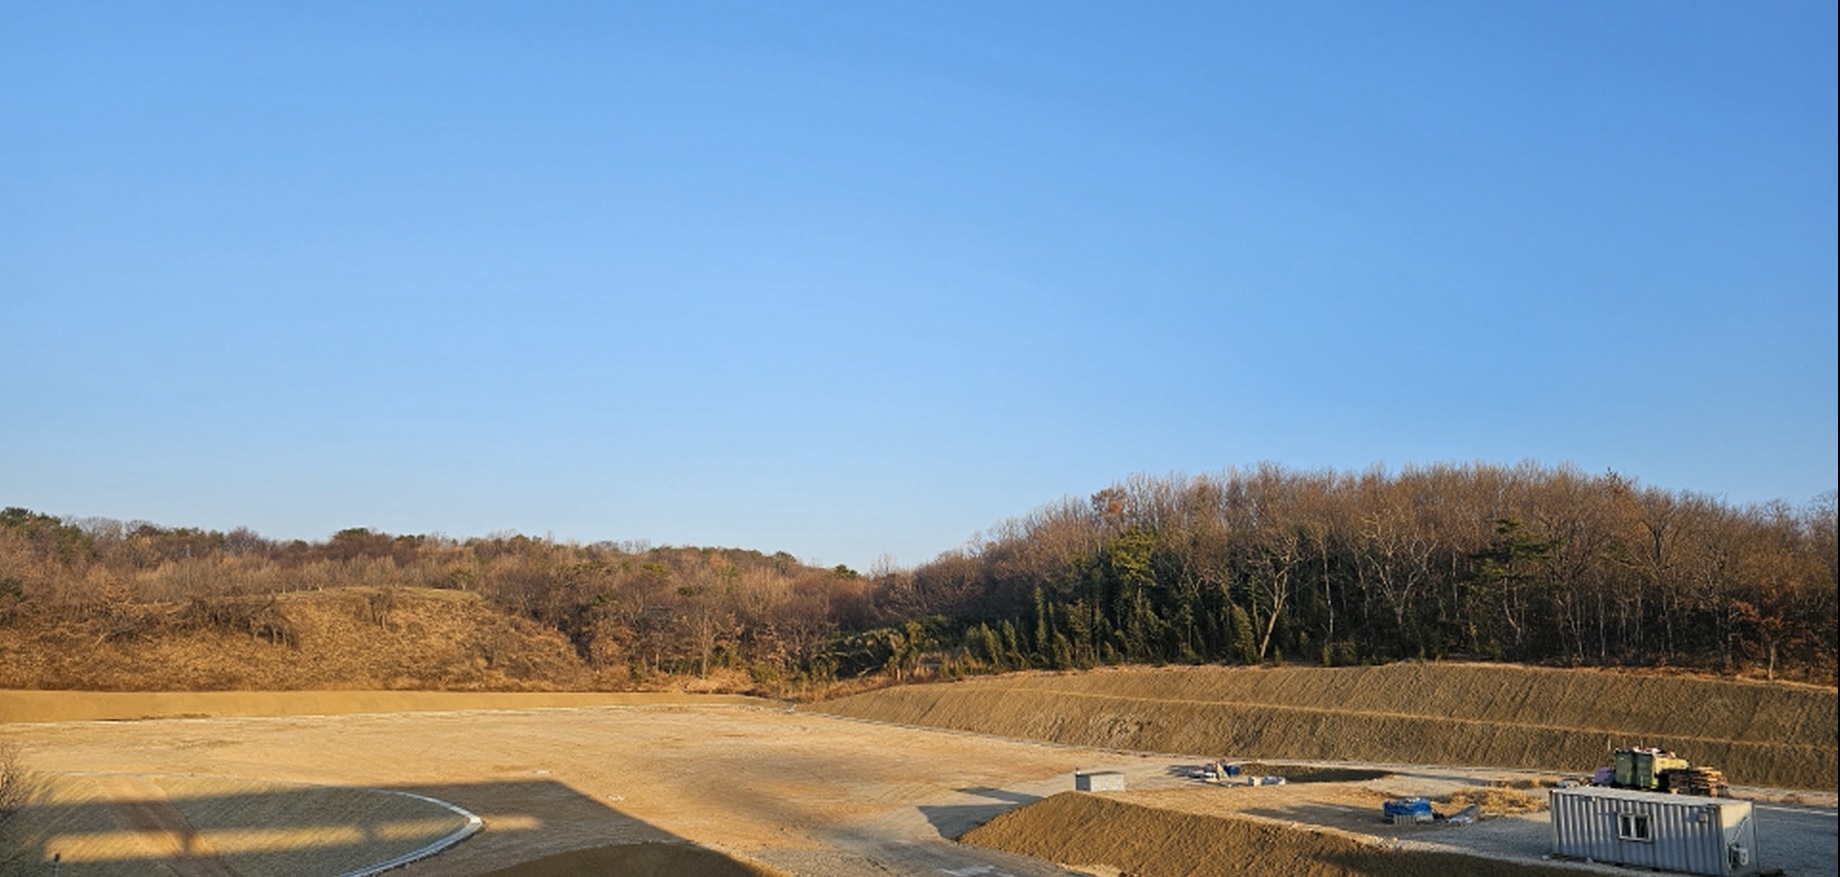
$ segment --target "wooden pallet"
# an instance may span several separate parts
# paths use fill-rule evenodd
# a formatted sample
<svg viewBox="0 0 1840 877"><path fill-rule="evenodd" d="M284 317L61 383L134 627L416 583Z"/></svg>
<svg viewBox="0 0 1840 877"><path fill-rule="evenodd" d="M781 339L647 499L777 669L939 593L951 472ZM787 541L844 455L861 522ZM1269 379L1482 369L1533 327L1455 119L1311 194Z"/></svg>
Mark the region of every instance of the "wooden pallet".
<svg viewBox="0 0 1840 877"><path fill-rule="evenodd" d="M1690 767L1669 771L1667 777L1667 788L1671 791L1677 793L1716 797L1726 796L1729 787L1722 772L1716 768L1702 767Z"/></svg>

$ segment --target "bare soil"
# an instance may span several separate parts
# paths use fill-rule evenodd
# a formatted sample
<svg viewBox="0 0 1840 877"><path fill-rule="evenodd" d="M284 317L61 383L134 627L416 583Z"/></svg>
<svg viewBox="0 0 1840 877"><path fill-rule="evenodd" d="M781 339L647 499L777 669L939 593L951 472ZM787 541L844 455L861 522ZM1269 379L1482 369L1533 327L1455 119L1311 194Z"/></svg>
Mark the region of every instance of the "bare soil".
<svg viewBox="0 0 1840 877"><path fill-rule="evenodd" d="M742 863L707 849L683 844L659 843L638 843L577 850L490 872L483 877L584 877L601 874L623 877L681 877L686 874L701 877L784 877L783 872L757 865Z"/></svg>
<svg viewBox="0 0 1840 877"><path fill-rule="evenodd" d="M1342 843L1430 854L1482 853L1510 864L1538 867L1550 841L1543 813L1503 816L1471 826L1424 829L1383 825L1378 803L1391 795L1449 796L1538 781L1538 774L1505 770L1346 763L1309 764L1266 758L1271 768L1308 776L1328 769L1379 771L1372 779L1231 788L1195 783L1188 772L1223 752L1185 756L1036 742L840 718L758 701L713 703L681 696L625 705L542 707L502 700L480 701L491 709L406 710L432 703L404 697L401 711L375 713L397 695L377 692L297 692L323 715L232 715L135 721L62 721L0 724L0 742L18 742L31 769L67 776L92 772L207 782L262 782L398 789L451 802L482 816L486 829L453 849L395 872L406 877L478 877L522 865L555 874L599 856L639 855L634 843L707 850L742 865L807 877L982 875L1016 877L1132 872L1182 874L1178 860L1138 868L1118 854L1023 854L1004 841L988 848L953 840L1020 807L1029 820L1015 830L1071 843L1077 835L1136 835L1225 860L1269 850L1358 866ZM1826 806L1759 810L1760 854L1793 877L1823 877L1836 873L1833 796L1803 792ZM1029 808L1071 789L1075 770L1118 769L1130 790L1103 800L1138 808L1112 825L1061 803ZM336 873L323 863L348 860L357 841L332 834L285 849L294 873ZM279 790L242 802L271 829L296 838L328 821L294 812ZM96 791L70 814L108 831L121 826L120 802L147 799L143 791ZM164 708L181 715L251 712L263 704L168 695ZM212 827L179 806L195 831L195 844L245 876ZM1219 827L1186 818L1248 820L1269 827L1232 842L1197 839ZM128 861L151 873L172 860L171 852L147 851ZM40 862L56 850L42 844L24 851ZM127 714L148 714L143 705L115 704ZM0 691L0 709L24 710ZM98 874L66 866L64 875Z"/></svg>
<svg viewBox="0 0 1840 877"><path fill-rule="evenodd" d="M27 852L23 858L0 854L0 875L39 875L45 859L57 855L63 872L101 877L131 877L155 869L185 877L286 877L300 873L299 851L307 851L317 870L327 874L347 872L423 849L465 827L466 819L450 809L422 799L366 789L285 784L262 780L170 775L95 773L39 773L35 773L34 803L4 827L5 847Z"/></svg>
<svg viewBox="0 0 1840 877"><path fill-rule="evenodd" d="M1079 673L1029 673L884 689L813 706L840 715L1082 745L1166 752L1196 752L1273 759L1362 761L1504 767L1589 773L1620 746L1656 746L1675 751L1696 764L1719 767L1732 783L1836 792L1840 765L1836 690L1817 686L1488 664L1406 663L1355 668L1121 668Z"/></svg>
<svg viewBox="0 0 1840 877"><path fill-rule="evenodd" d="M1477 877L1570 877L1572 870L1546 865L1497 860L1451 852L1411 851L1362 842L1338 833L1262 820L1203 815L1131 802L1116 797L1066 792L1001 816L964 836L966 842L1078 865L1097 872L1114 869L1133 874L1182 874L1191 877L1224 877L1247 874L1283 874L1298 877L1440 877L1457 873Z"/></svg>

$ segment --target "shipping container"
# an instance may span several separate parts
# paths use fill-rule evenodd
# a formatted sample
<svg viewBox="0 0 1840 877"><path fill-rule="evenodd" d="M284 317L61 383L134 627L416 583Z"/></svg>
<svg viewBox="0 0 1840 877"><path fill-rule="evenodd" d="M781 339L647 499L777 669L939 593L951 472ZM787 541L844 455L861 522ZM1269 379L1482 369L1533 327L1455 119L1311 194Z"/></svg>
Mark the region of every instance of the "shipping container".
<svg viewBox="0 0 1840 877"><path fill-rule="evenodd" d="M1758 873L1756 835L1750 802L1611 788L1579 787L1549 791L1554 856L1722 877Z"/></svg>
<svg viewBox="0 0 1840 877"><path fill-rule="evenodd" d="M1075 772L1075 789L1081 791L1123 791L1125 787L1124 775L1120 772L1114 771Z"/></svg>

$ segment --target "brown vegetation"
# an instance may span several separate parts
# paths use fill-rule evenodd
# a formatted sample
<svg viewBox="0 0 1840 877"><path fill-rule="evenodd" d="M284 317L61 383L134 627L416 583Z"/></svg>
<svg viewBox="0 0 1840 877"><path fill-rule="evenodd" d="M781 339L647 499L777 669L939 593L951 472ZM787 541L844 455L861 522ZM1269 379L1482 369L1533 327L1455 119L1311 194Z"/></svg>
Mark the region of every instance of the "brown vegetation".
<svg viewBox="0 0 1840 877"><path fill-rule="evenodd" d="M1457 764L1584 772L1607 761L1610 748L1627 745L1656 745L1675 750L1695 763L1718 766L1737 784L1832 790L1836 780L1836 692L1832 688L1661 675L1470 664L1406 663L1362 668L1138 668L1066 674L1033 673L971 680L958 683L890 688L816 705L815 709L842 715L1090 746L1204 755L1416 764Z"/></svg>
<svg viewBox="0 0 1840 877"><path fill-rule="evenodd" d="M1542 811L1548 808L1548 799L1545 794L1510 788L1504 785L1495 785L1479 789L1459 791L1432 799L1441 805L1440 811L1448 814L1460 811L1472 805L1477 808L1477 816L1484 818Z"/></svg>
<svg viewBox="0 0 1840 877"><path fill-rule="evenodd" d="M1333 832L1292 827L1267 821L1176 812L1108 799L1094 795L1066 791L1001 815L960 837L963 842L1033 856L1075 867L1107 866L1132 874L1179 874L1202 877L1248 874L1283 874L1301 877L1436 877L1453 873L1486 877L1557 877L1573 871L1449 853L1404 851L1371 846Z"/></svg>
<svg viewBox="0 0 1840 877"><path fill-rule="evenodd" d="M22 756L22 748L18 744L0 740L0 831L4 831L7 825L27 802L29 795L29 775Z"/></svg>
<svg viewBox="0 0 1840 877"><path fill-rule="evenodd" d="M1830 494L1801 509L1778 503L1738 508L1698 494L1646 488L1613 473L1479 464L1355 472L1291 472L1275 465L1194 478L1133 478L1089 498L1049 505L914 570L819 569L782 553L605 542L582 545L515 535L462 539L343 529L321 543L271 541L245 529L223 532L96 518L66 519L18 508L0 509L0 643L64 631L41 646L63 650L195 633L264 644L269 661L301 645L302 623L284 594L365 588L369 603L350 610L388 639L415 635L396 618L395 597L410 588L472 594L514 619L559 635L573 670L542 656L538 666L509 666L500 643L472 643L461 657L489 664L396 679L370 674L374 684L447 686L616 685L740 673L754 689L800 696L863 675L910 680L1032 669L1147 663L1303 663L1342 666L1406 659L1473 659L1570 666L1671 667L1833 684L1840 653L1840 511ZM83 674L45 665L54 675L10 684L84 685ZM243 685L233 673L197 681L207 687Z"/></svg>
<svg viewBox="0 0 1840 877"><path fill-rule="evenodd" d="M194 678L177 669L159 674L167 681L129 684L212 688L254 685L234 665L292 663L331 627L367 626L369 639L408 655L461 634L463 639L421 665L326 669L320 676L359 673L357 684L392 687L632 687L664 676L695 677L740 673L748 685L781 690L828 682L835 667L823 657L839 629L866 625L868 581L850 569L809 567L788 555L729 549L659 548L630 543L567 544L516 535L460 540L434 536L394 536L361 528L343 530L321 543L270 541L242 528L228 533L104 519L67 520L12 507L0 513L0 646L20 660L0 684L24 687L86 687L109 684L81 667L95 648L107 657L117 643L141 653L159 640L230 649L243 658ZM466 597L449 605L458 615L448 622L425 610L433 591ZM301 602L296 595L324 591L346 595L325 603ZM99 673L108 680L123 677L124 665ZM208 669L177 655L179 667ZM256 667L256 676L292 671Z"/></svg>
<svg viewBox="0 0 1840 877"><path fill-rule="evenodd" d="M555 690L592 688L599 680L574 654L565 638L552 629L504 613L473 594L415 589L358 589L194 600L181 604L124 604L105 616L19 619L0 632L0 688L139 691L339 689ZM611 681L631 685L624 671Z"/></svg>

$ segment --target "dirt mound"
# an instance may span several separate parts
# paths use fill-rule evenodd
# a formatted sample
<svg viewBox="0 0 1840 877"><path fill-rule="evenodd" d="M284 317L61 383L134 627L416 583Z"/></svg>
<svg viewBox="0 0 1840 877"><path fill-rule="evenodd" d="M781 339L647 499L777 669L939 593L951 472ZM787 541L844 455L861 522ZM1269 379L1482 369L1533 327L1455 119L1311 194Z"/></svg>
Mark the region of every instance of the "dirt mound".
<svg viewBox="0 0 1840 877"><path fill-rule="evenodd" d="M624 877L681 877L686 874L701 877L785 877L782 872L752 863L744 863L707 849L686 844L653 842L617 845L572 851L489 872L480 877L597 877L601 875Z"/></svg>
<svg viewBox="0 0 1840 877"><path fill-rule="evenodd" d="M425 689L468 690L543 690L592 688L596 682L559 632L505 613L475 594L444 590L353 588L171 605L121 607L112 614L81 620L34 621L22 618L0 628L0 688L151 691L172 690Z"/></svg>
<svg viewBox="0 0 1840 877"><path fill-rule="evenodd" d="M1836 692L1832 688L1686 677L1473 664L1399 664L1360 668L1135 668L1072 674L1020 674L945 684L884 689L809 707L834 714L1090 746L1176 753L1268 758L1494 766L1583 772L1605 762L1613 746L1650 745L1672 749L1695 763L1718 766L1737 784L1831 790L1837 785Z"/></svg>
<svg viewBox="0 0 1840 877"><path fill-rule="evenodd" d="M1281 874L1304 877L1432 877L1459 873L1479 877L1543 877L1574 874L1567 870L1445 853L1396 850L1365 845L1342 835L1252 820L1181 813L1110 800L1094 795L1067 791L1003 814L959 838L962 842L1050 860L1073 868L1117 869L1130 874L1164 874L1203 877L1250 874Z"/></svg>

